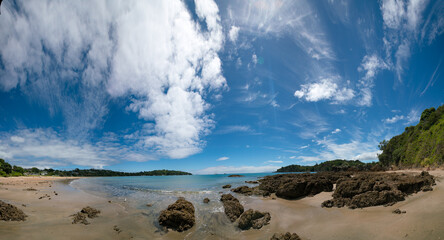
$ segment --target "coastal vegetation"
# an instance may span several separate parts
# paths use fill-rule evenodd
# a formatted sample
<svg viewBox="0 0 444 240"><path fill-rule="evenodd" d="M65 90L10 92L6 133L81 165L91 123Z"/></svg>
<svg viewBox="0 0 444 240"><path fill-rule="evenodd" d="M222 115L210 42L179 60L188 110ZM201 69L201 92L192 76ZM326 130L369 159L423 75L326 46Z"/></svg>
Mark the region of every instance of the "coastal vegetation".
<svg viewBox="0 0 444 240"><path fill-rule="evenodd" d="M381 164L385 166L416 167L421 167L438 166L444 164L444 104L436 109L432 107L423 111L421 115L420 122L415 126L406 127L403 133L392 138L388 141L385 140L380 143L379 147L382 152L378 157Z"/></svg>
<svg viewBox="0 0 444 240"><path fill-rule="evenodd" d="M181 175L193 175L190 173L181 171L169 170L155 170L151 171L129 172L123 172L101 169L79 169L77 168L73 170L55 170L51 168L47 169L39 169L35 167L31 168L24 168L17 166L13 166L4 160L0 158L0 176L6 177L11 176L35 175L58 176L66 176L87 177L102 176L100 177L111 176L158 176Z"/></svg>
<svg viewBox="0 0 444 240"><path fill-rule="evenodd" d="M279 168L276 172L316 172L333 171L337 172L338 171L345 171L352 170L356 171L375 170L379 170L381 168L377 162L368 163L364 163L358 160L347 160L335 159L337 160L326 161L319 164L316 164L312 166L292 165L287 166Z"/></svg>

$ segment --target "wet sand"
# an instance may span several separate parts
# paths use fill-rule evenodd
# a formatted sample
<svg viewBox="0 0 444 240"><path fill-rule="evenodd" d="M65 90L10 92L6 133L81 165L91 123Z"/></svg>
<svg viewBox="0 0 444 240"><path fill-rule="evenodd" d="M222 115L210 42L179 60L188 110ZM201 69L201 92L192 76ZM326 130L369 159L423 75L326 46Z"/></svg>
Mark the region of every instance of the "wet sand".
<svg viewBox="0 0 444 240"><path fill-rule="evenodd" d="M141 208L132 205L129 199L126 203L120 199L110 199L73 188L66 184L73 178L31 177L9 178L0 178L0 200L13 204L23 210L29 216L25 222L0 222L0 236L5 239L269 239L276 232L295 232L303 239L444 239L444 170L429 171L437 178L437 184L432 192L422 192L409 196L406 200L389 207L379 206L353 210L346 208L322 208L320 203L331 198L332 193L322 193L315 196L292 201L280 199L238 196L246 211L250 208L271 213L271 223L258 230L239 231L222 212L211 213L196 209L196 225L186 232L162 231L157 222L158 208L149 207ZM88 219L89 225L73 224L70 216L87 206L91 206L102 211L98 218ZM404 214L393 214L392 211L397 208L408 212ZM212 199L210 203L216 205L221 203ZM31 187L38 191L23 191ZM155 203L163 206L171 203ZM115 225L121 232L114 230ZM39 199L46 194L50 196Z"/></svg>

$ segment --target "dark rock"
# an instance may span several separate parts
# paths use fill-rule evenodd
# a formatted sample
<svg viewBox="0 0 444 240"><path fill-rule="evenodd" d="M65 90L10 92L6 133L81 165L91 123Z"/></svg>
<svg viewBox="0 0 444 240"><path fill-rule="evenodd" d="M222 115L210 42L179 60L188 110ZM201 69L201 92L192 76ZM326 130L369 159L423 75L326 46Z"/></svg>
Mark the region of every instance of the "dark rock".
<svg viewBox="0 0 444 240"><path fill-rule="evenodd" d="M24 212L13 205L6 203L0 200L0 220L7 221L25 221L27 216Z"/></svg>
<svg viewBox="0 0 444 240"><path fill-rule="evenodd" d="M231 185L229 184L222 186L222 188L231 188Z"/></svg>
<svg viewBox="0 0 444 240"><path fill-rule="evenodd" d="M167 227L180 232L185 231L191 228L195 223L195 211L194 207L191 202L188 201L181 197L174 203L169 205L167 209L162 211L158 219L160 225Z"/></svg>
<svg viewBox="0 0 444 240"><path fill-rule="evenodd" d="M117 232L118 234L122 232L122 230L116 225L114 225L113 230Z"/></svg>
<svg viewBox="0 0 444 240"><path fill-rule="evenodd" d="M244 175L232 174L234 175L230 175L227 177L246 177Z"/></svg>
<svg viewBox="0 0 444 240"><path fill-rule="evenodd" d="M23 189L23 191L38 191L38 190L31 187L29 188Z"/></svg>
<svg viewBox="0 0 444 240"><path fill-rule="evenodd" d="M262 212L250 209L246 211L240 216L238 223L238 227L243 230L247 230L251 228L255 229L259 229L268 224L271 218L270 214L267 212Z"/></svg>
<svg viewBox="0 0 444 240"><path fill-rule="evenodd" d="M403 214L407 212L405 211L401 211L400 209L396 209L391 213L398 214Z"/></svg>
<svg viewBox="0 0 444 240"><path fill-rule="evenodd" d="M288 232L284 234L282 233L276 233L269 239L272 240L301 240L301 239L296 233L292 233Z"/></svg>
<svg viewBox="0 0 444 240"><path fill-rule="evenodd" d="M435 181L433 177L426 172L422 172L420 175L392 173L361 173L351 176L338 179L336 189L333 195L333 199L325 201L322 205L324 207L331 207L335 206L340 207L347 206L351 208L360 208L379 205L390 206L399 201L403 201L407 195L421 191L430 191Z"/></svg>
<svg viewBox="0 0 444 240"><path fill-rule="evenodd" d="M72 224L82 223L82 224L86 225L90 224L87 220L87 218L93 218L97 217L100 212L99 210L87 206L80 211L73 215L70 215L73 217L73 221Z"/></svg>
<svg viewBox="0 0 444 240"><path fill-rule="evenodd" d="M154 205L152 204L146 204L147 207L152 207Z"/></svg>
<svg viewBox="0 0 444 240"><path fill-rule="evenodd" d="M287 199L294 199L307 196L312 196L324 191L328 192L333 190L333 184L331 181L324 179L316 179L318 180L307 181L301 180L303 181L295 180L281 185L276 192L276 196Z"/></svg>
<svg viewBox="0 0 444 240"><path fill-rule="evenodd" d="M204 198L203 201L205 203L209 203L210 202L209 198Z"/></svg>
<svg viewBox="0 0 444 240"><path fill-rule="evenodd" d="M260 182L256 181L245 181L245 183L253 184L257 184Z"/></svg>
<svg viewBox="0 0 444 240"><path fill-rule="evenodd" d="M232 191L240 194L247 195L247 196L254 195L269 196L270 194L270 193L264 190L260 190L259 187L255 187L251 188L247 186L240 186L240 187L230 190Z"/></svg>
<svg viewBox="0 0 444 240"><path fill-rule="evenodd" d="M226 215L227 215L231 222L233 222L244 212L244 208L243 207L240 203L238 199L234 197L230 194L224 194L221 196L221 200L224 206L224 210Z"/></svg>

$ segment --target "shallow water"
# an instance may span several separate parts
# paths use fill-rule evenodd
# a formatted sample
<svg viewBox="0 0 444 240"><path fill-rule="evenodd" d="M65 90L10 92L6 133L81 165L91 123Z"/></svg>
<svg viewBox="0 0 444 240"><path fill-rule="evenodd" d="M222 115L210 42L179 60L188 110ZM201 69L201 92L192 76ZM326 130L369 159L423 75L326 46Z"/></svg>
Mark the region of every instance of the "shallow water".
<svg viewBox="0 0 444 240"><path fill-rule="evenodd" d="M277 173L256 173L254 174L241 174L246 177L228 177L228 174L208 175L164 176L111 177L104 177L84 178L73 181L70 185L75 188L119 202L124 203L130 213L137 215L140 220L149 224L150 232L162 234L162 230L157 221L160 212L170 204L176 201L178 197L183 197L195 205L196 225L186 233L187 239L202 239L212 236L218 236L223 239L236 239L236 235L239 231L228 219L224 213L224 209L220 200L221 193L232 193L229 189L241 186L257 186L257 184L248 184L244 182L256 180L267 175L272 175ZM253 198L234 194L244 205ZM222 185L231 184L232 188L223 189ZM203 198L209 198L211 201L207 204L203 203ZM185 238L185 235L178 235L178 239ZM152 204L149 208L145 204Z"/></svg>

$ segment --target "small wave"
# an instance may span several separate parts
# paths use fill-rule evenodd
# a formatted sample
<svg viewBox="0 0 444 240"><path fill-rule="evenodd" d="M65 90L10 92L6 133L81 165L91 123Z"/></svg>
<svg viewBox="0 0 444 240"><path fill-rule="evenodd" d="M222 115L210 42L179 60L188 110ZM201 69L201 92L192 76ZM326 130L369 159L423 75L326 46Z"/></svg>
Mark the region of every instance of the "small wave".
<svg viewBox="0 0 444 240"><path fill-rule="evenodd" d="M129 186L123 186L122 188L126 190L129 190L143 192L149 192L167 194L210 194L214 191L205 190L201 191L197 191L179 190L166 190L154 189L144 188Z"/></svg>

